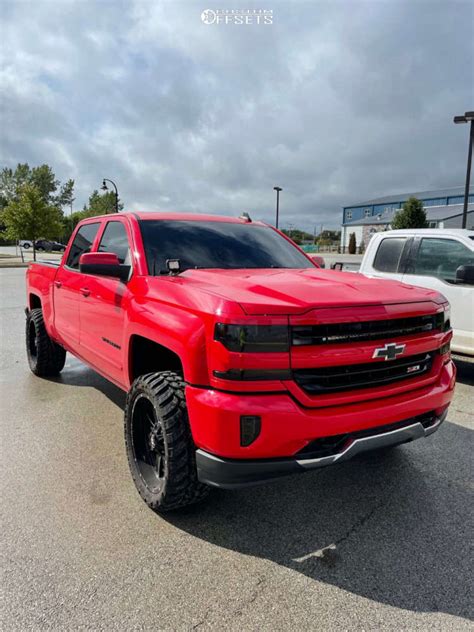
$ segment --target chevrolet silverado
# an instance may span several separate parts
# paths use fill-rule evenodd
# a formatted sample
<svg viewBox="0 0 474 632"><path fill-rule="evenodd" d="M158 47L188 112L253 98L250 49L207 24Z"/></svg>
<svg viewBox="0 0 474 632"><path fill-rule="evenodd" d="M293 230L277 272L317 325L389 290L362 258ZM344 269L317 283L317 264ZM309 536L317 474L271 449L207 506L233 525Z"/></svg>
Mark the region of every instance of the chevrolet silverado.
<svg viewBox="0 0 474 632"><path fill-rule="evenodd" d="M342 462L365 450L384 449L433 434L445 419L455 384L455 369L450 357L450 306L439 292L353 274L319 269L295 244L274 228L250 219L174 213L122 213L83 220L75 229L61 262L35 262L27 270L26 347L30 368L38 377L57 376L64 366L68 351L128 393L125 410L125 445L132 477L140 495L153 510L168 511L202 500L212 486L231 489Z"/></svg>

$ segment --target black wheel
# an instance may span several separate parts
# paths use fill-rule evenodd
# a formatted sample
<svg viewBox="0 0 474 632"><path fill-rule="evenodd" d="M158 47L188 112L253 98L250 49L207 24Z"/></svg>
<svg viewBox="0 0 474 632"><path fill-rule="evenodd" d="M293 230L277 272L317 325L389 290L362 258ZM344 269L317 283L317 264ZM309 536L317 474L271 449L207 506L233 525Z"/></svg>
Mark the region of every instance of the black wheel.
<svg viewBox="0 0 474 632"><path fill-rule="evenodd" d="M143 499L152 510L163 512L178 509L197 502L205 498L209 492L209 487L198 481L195 459L195 448L189 427L183 379L178 375L169 371L144 375L135 380L128 394L125 411L125 437L127 456L132 476L138 491Z"/></svg>
<svg viewBox="0 0 474 632"><path fill-rule="evenodd" d="M29 249L30 248L30 244L28 243L24 243L22 247L25 249Z"/></svg>
<svg viewBox="0 0 474 632"><path fill-rule="evenodd" d="M63 368L65 363L66 353L64 349L53 341L49 336L45 328L42 310L38 308L30 311L27 316L26 325L26 343L27 355L30 368L35 375L42 377L57 376Z"/></svg>

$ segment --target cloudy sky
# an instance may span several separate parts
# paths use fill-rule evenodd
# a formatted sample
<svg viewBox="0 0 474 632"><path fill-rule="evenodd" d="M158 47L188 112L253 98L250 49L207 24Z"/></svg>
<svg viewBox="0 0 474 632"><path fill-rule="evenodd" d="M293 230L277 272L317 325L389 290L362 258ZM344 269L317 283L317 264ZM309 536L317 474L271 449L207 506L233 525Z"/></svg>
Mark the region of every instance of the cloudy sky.
<svg viewBox="0 0 474 632"><path fill-rule="evenodd" d="M453 126L452 116L474 108L473 39L474 2L443 1L301 2L286 0L240 1L177 0L24 2L0 0L1 87L0 166L15 166L17 162L50 163L60 179L75 178L78 209L104 176L116 181L127 210L175 210L235 214L245 210L271 222L274 215L274 184L284 188L281 199L282 221L309 228L339 225L342 206L385 194L464 184L468 126ZM273 24L204 24L200 13L207 9L272 9Z"/></svg>

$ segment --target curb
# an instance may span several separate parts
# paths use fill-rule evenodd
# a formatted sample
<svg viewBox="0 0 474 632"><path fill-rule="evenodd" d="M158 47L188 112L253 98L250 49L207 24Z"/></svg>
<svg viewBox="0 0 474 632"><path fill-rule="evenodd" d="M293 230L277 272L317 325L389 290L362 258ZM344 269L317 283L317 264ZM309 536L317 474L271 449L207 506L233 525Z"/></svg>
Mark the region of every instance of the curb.
<svg viewBox="0 0 474 632"><path fill-rule="evenodd" d="M29 262L10 262L0 261L0 269L15 268L27 268L29 264Z"/></svg>

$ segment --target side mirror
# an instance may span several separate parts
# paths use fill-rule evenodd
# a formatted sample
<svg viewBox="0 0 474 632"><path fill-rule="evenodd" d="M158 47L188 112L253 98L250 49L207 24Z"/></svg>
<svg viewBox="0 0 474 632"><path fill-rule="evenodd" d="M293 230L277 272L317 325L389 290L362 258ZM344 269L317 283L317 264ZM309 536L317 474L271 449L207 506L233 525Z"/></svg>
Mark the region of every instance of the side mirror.
<svg viewBox="0 0 474 632"><path fill-rule="evenodd" d="M94 252L95 253L85 253L81 255L79 262L79 268L82 273L94 275L114 277L121 279L123 281L127 281L129 276L131 267L128 265L120 264L118 257L115 253Z"/></svg>
<svg viewBox="0 0 474 632"><path fill-rule="evenodd" d="M311 253L307 253L307 255L318 268L325 268L325 263L323 258L319 255Z"/></svg>
<svg viewBox="0 0 474 632"><path fill-rule="evenodd" d="M474 265L470 264L471 265L462 265L457 268L456 273L456 284L461 284L474 285Z"/></svg>

